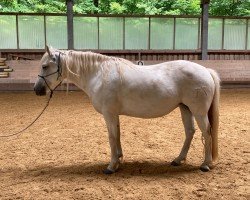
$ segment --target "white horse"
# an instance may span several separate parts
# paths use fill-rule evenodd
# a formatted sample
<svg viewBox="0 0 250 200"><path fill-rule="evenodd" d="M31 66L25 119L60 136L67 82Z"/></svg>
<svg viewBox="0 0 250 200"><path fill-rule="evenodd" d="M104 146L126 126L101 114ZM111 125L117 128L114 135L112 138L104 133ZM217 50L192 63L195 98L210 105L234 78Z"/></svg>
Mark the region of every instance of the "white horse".
<svg viewBox="0 0 250 200"><path fill-rule="evenodd" d="M112 57L90 52L66 51L62 51L46 47L46 52L41 60L41 71L38 79L35 84L34 89L37 95L44 95L53 90L60 84L62 80L67 79L72 82L85 92L89 97L96 111L102 114L105 120L108 129L111 152L111 161L104 173L109 174L115 172L118 168L123 156L120 139L120 130L119 115L124 115L142 118L152 118L164 116L172 111L177 107L180 108L182 119L185 129L186 138L179 156L173 160L172 165L180 165L183 160L185 160L195 131L194 124L194 118L195 118L204 138L205 158L200 168L203 171L209 171L212 161L216 160L218 156L218 133L220 82L219 78L215 71L211 70L192 62L182 60L176 61L172 61L150 66L142 66L136 65L126 59Z"/></svg>

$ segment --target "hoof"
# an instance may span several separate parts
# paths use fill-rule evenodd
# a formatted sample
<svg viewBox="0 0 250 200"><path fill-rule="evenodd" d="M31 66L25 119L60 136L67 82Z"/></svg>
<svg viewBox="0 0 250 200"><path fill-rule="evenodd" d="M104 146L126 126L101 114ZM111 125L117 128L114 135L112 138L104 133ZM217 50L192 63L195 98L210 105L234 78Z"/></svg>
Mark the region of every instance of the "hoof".
<svg viewBox="0 0 250 200"><path fill-rule="evenodd" d="M113 174L114 172L114 171L107 169L103 170L103 173L106 174Z"/></svg>
<svg viewBox="0 0 250 200"><path fill-rule="evenodd" d="M177 161L172 161L171 164L173 166L180 166L182 164L175 162Z"/></svg>
<svg viewBox="0 0 250 200"><path fill-rule="evenodd" d="M210 171L210 168L206 165L202 166L201 165L200 169L202 172L206 172Z"/></svg>

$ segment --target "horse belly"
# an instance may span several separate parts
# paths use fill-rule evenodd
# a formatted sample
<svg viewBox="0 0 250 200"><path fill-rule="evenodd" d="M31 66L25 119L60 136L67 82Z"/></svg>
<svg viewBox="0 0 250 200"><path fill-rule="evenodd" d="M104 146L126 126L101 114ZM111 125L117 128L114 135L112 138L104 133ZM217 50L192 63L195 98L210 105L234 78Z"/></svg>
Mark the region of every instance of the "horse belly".
<svg viewBox="0 0 250 200"><path fill-rule="evenodd" d="M122 115L126 115L134 117L145 118L152 118L164 116L172 111L179 105L179 101L176 99L172 97L173 98L162 98L155 96L142 98L137 96L138 97L132 97L132 99L131 96L126 98L126 99L122 101L120 113Z"/></svg>

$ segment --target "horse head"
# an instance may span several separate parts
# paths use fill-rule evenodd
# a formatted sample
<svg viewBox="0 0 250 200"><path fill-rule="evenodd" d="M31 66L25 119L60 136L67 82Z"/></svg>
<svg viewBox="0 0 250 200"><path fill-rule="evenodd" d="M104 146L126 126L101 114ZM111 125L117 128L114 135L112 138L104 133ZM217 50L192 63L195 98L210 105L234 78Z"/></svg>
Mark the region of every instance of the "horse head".
<svg viewBox="0 0 250 200"><path fill-rule="evenodd" d="M60 60L60 52L55 50L54 49L47 46L46 47L46 51L41 60L40 65L40 73L36 82L34 86L34 90L36 93L36 95L41 95L39 96L46 95L49 91L52 92L62 81L62 68Z"/></svg>

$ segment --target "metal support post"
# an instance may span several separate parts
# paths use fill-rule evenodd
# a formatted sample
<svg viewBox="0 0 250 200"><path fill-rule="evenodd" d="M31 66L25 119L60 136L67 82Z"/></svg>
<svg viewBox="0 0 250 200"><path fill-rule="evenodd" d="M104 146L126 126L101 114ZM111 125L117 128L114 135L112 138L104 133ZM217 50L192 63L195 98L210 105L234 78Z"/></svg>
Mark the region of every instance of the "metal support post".
<svg viewBox="0 0 250 200"><path fill-rule="evenodd" d="M201 59L203 60L207 60L208 58L208 18L209 14L208 13L210 0L201 0L202 13L201 22L201 53L202 51Z"/></svg>

